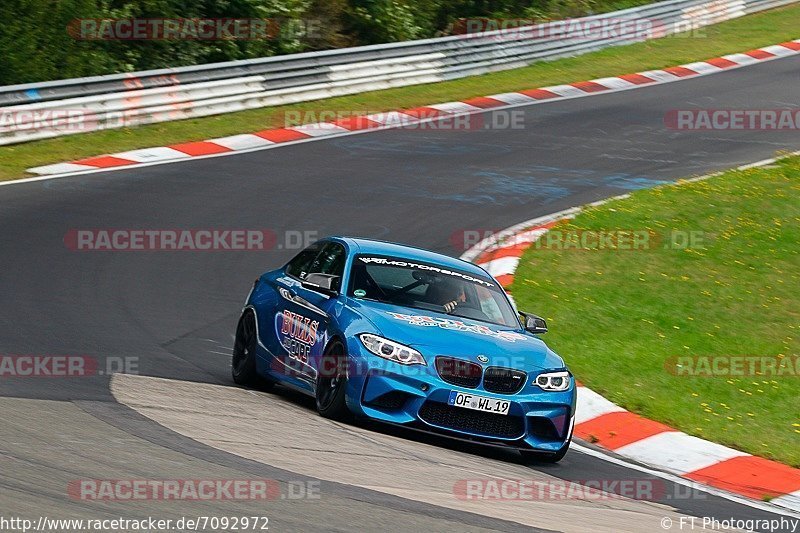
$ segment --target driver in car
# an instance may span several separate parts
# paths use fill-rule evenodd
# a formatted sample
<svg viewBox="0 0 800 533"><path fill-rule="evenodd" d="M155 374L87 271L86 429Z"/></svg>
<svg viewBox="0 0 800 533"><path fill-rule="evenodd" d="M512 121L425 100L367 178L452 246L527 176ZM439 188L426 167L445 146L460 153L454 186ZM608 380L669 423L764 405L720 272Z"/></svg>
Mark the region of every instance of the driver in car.
<svg viewBox="0 0 800 533"><path fill-rule="evenodd" d="M463 284L447 281L442 283L437 296L446 313L452 313L456 308L459 305L466 302L466 294L464 290Z"/></svg>

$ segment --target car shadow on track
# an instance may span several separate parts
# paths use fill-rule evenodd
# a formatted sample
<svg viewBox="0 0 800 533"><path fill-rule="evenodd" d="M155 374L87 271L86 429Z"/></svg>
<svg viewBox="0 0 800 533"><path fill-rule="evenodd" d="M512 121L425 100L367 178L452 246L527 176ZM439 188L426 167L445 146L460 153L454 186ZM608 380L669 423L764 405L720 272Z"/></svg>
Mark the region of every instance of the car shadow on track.
<svg viewBox="0 0 800 533"><path fill-rule="evenodd" d="M515 450L502 445L492 445L444 434L433 433L420 429L363 419L355 419L350 425L376 433L410 441L499 461L534 467L538 469L559 469L558 465L524 458ZM296 390L277 385L267 392L259 389L252 389L267 394L275 395L309 410L309 416L319 416L316 410L315 399Z"/></svg>

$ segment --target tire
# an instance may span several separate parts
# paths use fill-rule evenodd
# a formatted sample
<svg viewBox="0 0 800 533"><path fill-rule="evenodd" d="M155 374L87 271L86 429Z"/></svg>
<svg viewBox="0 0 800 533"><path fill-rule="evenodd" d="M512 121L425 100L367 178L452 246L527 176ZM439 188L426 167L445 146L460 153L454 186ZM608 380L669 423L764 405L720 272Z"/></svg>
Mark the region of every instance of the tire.
<svg viewBox="0 0 800 533"><path fill-rule="evenodd" d="M527 462L533 462L553 464L557 463L562 460L567 453L569 449L571 441L565 444L559 451L554 454L548 454L527 450L520 450L520 453L523 459Z"/></svg>
<svg viewBox="0 0 800 533"><path fill-rule="evenodd" d="M255 319L253 312L246 312L240 319L237 327L231 364L231 371L233 380L236 384L264 388L270 388L273 383L261 378L258 374L256 368L256 359L257 339Z"/></svg>
<svg viewBox="0 0 800 533"><path fill-rule="evenodd" d="M323 417L340 421L351 421L353 416L346 404L347 370L345 365L346 359L344 345L338 340L334 340L326 349L324 353L324 359L317 377L315 394L317 411ZM327 365L323 362L327 359L332 363Z"/></svg>

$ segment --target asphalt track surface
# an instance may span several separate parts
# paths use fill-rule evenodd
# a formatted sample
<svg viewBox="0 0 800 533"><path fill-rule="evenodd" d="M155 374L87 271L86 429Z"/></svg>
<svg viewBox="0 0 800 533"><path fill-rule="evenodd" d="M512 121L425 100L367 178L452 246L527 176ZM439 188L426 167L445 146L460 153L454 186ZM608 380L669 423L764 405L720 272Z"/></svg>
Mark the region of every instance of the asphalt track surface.
<svg viewBox="0 0 800 533"><path fill-rule="evenodd" d="M231 386L227 356L242 301L256 275L285 263L297 250L277 249L266 252L74 252L65 247L64 236L70 229L259 229L353 235L393 240L459 256L453 236L466 229L500 229L527 219L640 188L754 162L800 146L800 131L743 131L679 132L665 128L663 118L667 110L690 108L782 108L799 105L800 57L790 57L717 74L636 90L524 107L525 128L464 131L421 129L380 131L225 157L55 179L0 187L0 234L3 262L0 280L0 354L83 354L95 357L136 357L141 375ZM174 432L114 400L107 376L62 379L0 378L0 507L5 515L36 516L184 514L253 514L252 503L99 503L70 500L65 494L66 481L77 478L224 477L262 476L283 480L305 478L286 470L215 449ZM319 501L275 501L266 509L275 530L378 530L388 528L414 530L526 529L510 516L503 520L326 480ZM640 479L643 474L573 451L557 466L515 464L517 469L564 479ZM714 496L666 503L682 514L723 518L765 518L777 516ZM488 466L516 461L506 454L425 437L366 428L379 436L433 446L451 455L464 453ZM316 416L306 402L291 394L265 395L265 401L286 402L306 409L309 418ZM279 426L251 429L274 434L286 429ZM547 530L576 530L553 521ZM287 428L303 424L302 417L286 421Z"/></svg>

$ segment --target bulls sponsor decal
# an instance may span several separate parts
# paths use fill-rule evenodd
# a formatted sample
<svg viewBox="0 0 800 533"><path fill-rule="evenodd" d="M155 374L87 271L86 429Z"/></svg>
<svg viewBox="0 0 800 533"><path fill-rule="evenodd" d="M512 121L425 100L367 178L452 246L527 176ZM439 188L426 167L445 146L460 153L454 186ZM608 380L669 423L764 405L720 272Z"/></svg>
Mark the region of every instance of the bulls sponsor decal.
<svg viewBox="0 0 800 533"><path fill-rule="evenodd" d="M280 324L279 335L281 343L291 357L303 363L307 363L311 348L316 344L319 321L313 320L285 309L279 317Z"/></svg>

